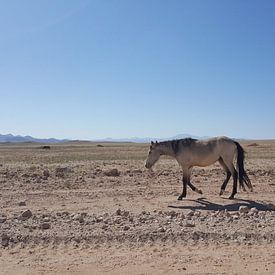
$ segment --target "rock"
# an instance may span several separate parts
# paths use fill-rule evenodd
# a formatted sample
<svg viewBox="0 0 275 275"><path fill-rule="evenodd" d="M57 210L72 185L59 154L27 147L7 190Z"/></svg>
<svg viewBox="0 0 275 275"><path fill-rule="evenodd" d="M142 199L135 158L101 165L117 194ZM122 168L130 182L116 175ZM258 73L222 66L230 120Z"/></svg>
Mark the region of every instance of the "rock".
<svg viewBox="0 0 275 275"><path fill-rule="evenodd" d="M51 228L49 227L51 227L49 223L45 222L43 222L40 226L41 229L46 230Z"/></svg>
<svg viewBox="0 0 275 275"><path fill-rule="evenodd" d="M158 232L164 233L165 231L166 233L166 229L163 227L159 227Z"/></svg>
<svg viewBox="0 0 275 275"><path fill-rule="evenodd" d="M186 223L185 226L186 227L195 227L195 224L190 223Z"/></svg>
<svg viewBox="0 0 275 275"><path fill-rule="evenodd" d="M56 177L59 177L64 178L66 173L72 173L72 169L68 167L58 167L55 169L55 173Z"/></svg>
<svg viewBox="0 0 275 275"><path fill-rule="evenodd" d="M101 216L97 217L96 218L96 222L98 223L103 222L103 217Z"/></svg>
<svg viewBox="0 0 275 275"><path fill-rule="evenodd" d="M20 206L26 206L26 202L24 201L22 201L17 204Z"/></svg>
<svg viewBox="0 0 275 275"><path fill-rule="evenodd" d="M138 169L136 169L132 171L134 172L132 173L138 174L142 173L142 170Z"/></svg>
<svg viewBox="0 0 275 275"><path fill-rule="evenodd" d="M123 228L124 231L128 231L130 228L131 227L127 225L126 224Z"/></svg>
<svg viewBox="0 0 275 275"><path fill-rule="evenodd" d="M84 223L84 215L80 214L76 214L73 219L79 221L80 223Z"/></svg>
<svg viewBox="0 0 275 275"><path fill-rule="evenodd" d="M226 217L231 217L230 211L229 213L227 210L227 208L224 213Z"/></svg>
<svg viewBox="0 0 275 275"><path fill-rule="evenodd" d="M46 216L46 217L43 218L43 222L50 222L50 218Z"/></svg>
<svg viewBox="0 0 275 275"><path fill-rule="evenodd" d="M21 215L22 219L24 220L28 219L32 216L32 212L29 210L24 211Z"/></svg>
<svg viewBox="0 0 275 275"><path fill-rule="evenodd" d="M44 180L49 179L47 178L51 175L50 174L48 170L44 170L43 173L43 178Z"/></svg>
<svg viewBox="0 0 275 275"><path fill-rule="evenodd" d="M5 233L3 233L1 237L2 241L1 239L1 244L3 247L7 247L9 245L10 237Z"/></svg>
<svg viewBox="0 0 275 275"><path fill-rule="evenodd" d="M196 217L200 217L201 213L200 211L195 211L194 216Z"/></svg>
<svg viewBox="0 0 275 275"><path fill-rule="evenodd" d="M129 211L124 211L122 215L125 217L128 217L129 215Z"/></svg>
<svg viewBox="0 0 275 275"><path fill-rule="evenodd" d="M192 239L196 241L199 240L200 236L198 232L194 232L192 238Z"/></svg>
<svg viewBox="0 0 275 275"><path fill-rule="evenodd" d="M102 229L104 230L108 229L108 225L107 224L103 224Z"/></svg>
<svg viewBox="0 0 275 275"><path fill-rule="evenodd" d="M104 172L105 175L107 176L111 176L116 177L120 175L120 171L119 173L118 169L115 168Z"/></svg>
<svg viewBox="0 0 275 275"><path fill-rule="evenodd" d="M249 211L249 207L247 206L240 206L239 209L239 213L248 213Z"/></svg>
<svg viewBox="0 0 275 275"><path fill-rule="evenodd" d="M192 210L191 210L189 211L188 211L186 215L187 217L191 217L195 215L193 214L196 213Z"/></svg>
<svg viewBox="0 0 275 275"><path fill-rule="evenodd" d="M7 218L8 217L2 216L0 216L0 224L6 222Z"/></svg>
<svg viewBox="0 0 275 275"><path fill-rule="evenodd" d="M177 213L173 210L169 212L166 214L170 216L170 218L172 218L177 216Z"/></svg>
<svg viewBox="0 0 275 275"><path fill-rule="evenodd" d="M250 213L251 213L255 214L259 212L257 208L255 207L254 207L250 209Z"/></svg>
<svg viewBox="0 0 275 275"><path fill-rule="evenodd" d="M121 209L117 209L116 211L116 215L121 215L122 213Z"/></svg>

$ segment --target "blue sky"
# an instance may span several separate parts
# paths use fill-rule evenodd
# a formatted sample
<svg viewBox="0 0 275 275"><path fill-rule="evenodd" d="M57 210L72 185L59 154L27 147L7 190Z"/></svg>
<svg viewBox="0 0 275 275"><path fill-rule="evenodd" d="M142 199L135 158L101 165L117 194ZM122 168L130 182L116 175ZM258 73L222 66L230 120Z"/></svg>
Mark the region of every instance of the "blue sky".
<svg viewBox="0 0 275 275"><path fill-rule="evenodd" d="M235 0L231 1L209 0L174 0L170 1L152 0L57 0L14 0L8 1L0 0L0 134L8 133L46 137L89 139L109 137L113 138L138 136L167 137L182 133L188 133L201 136L227 135L232 137L255 138L275 138L275 1Z"/></svg>

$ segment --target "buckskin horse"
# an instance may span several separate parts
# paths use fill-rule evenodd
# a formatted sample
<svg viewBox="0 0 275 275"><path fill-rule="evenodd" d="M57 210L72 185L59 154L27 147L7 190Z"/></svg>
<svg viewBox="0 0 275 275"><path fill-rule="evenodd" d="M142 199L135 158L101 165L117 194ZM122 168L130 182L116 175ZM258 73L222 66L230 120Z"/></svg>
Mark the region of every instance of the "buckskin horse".
<svg viewBox="0 0 275 275"><path fill-rule="evenodd" d="M192 168L195 166L204 167L211 165L218 161L226 173L226 178L221 186L220 195L222 195L231 176L233 177L233 189L229 199L234 199L234 197L237 192L237 181L239 176L240 187L241 187L245 190L244 182L252 192L253 188L249 178L244 168L244 150L238 142L226 137L217 137L205 140L198 140L190 138L158 142L151 142L150 149L146 161L145 167L149 169L155 164L162 155L167 155L175 158L181 167L183 172L183 189L182 193L178 198L179 201L186 197L187 185L194 191L202 195L202 191L195 187L190 181ZM238 172L234 165L234 158L237 157L237 164Z"/></svg>

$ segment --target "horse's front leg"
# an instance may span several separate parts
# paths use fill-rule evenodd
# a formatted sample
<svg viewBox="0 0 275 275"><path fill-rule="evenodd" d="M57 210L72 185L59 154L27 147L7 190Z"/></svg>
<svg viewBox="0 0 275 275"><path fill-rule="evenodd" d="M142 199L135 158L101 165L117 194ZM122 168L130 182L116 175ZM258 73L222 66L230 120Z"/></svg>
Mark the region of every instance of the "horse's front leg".
<svg viewBox="0 0 275 275"><path fill-rule="evenodd" d="M186 197L187 189L188 176L184 175L183 176L182 181L183 185L183 189L182 193L178 198L178 200L183 200L181 199Z"/></svg>

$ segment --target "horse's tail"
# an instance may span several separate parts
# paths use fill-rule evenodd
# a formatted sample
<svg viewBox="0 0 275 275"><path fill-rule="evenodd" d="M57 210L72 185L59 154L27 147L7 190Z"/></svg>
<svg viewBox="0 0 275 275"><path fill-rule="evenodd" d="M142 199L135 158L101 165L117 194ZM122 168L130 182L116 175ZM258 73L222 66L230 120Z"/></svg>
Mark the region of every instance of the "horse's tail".
<svg viewBox="0 0 275 275"><path fill-rule="evenodd" d="M251 191L253 191L253 188L250 180L244 168L244 162L245 154L244 150L241 145L237 142L235 142L235 143L237 147L237 161L239 176L239 181L241 186L244 187L244 183L243 185L244 182L250 190Z"/></svg>

